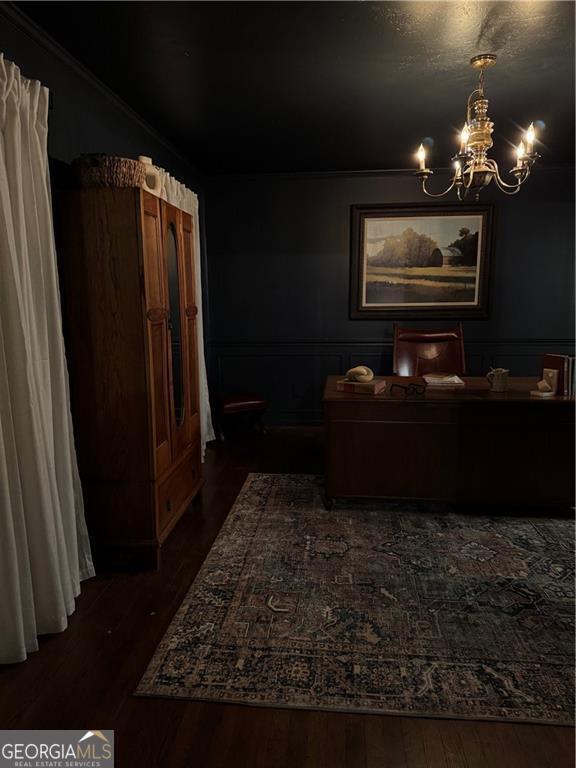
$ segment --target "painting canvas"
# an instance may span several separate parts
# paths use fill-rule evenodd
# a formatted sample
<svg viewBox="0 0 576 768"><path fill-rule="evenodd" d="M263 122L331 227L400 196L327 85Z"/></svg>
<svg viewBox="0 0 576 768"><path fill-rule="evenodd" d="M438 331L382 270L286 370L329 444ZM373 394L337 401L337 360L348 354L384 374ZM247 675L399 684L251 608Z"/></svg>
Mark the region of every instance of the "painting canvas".
<svg viewBox="0 0 576 768"><path fill-rule="evenodd" d="M380 209L355 207L353 223L356 237L353 243L353 316L408 315L459 316L464 314L485 312L491 236L491 211L486 208L427 208Z"/></svg>

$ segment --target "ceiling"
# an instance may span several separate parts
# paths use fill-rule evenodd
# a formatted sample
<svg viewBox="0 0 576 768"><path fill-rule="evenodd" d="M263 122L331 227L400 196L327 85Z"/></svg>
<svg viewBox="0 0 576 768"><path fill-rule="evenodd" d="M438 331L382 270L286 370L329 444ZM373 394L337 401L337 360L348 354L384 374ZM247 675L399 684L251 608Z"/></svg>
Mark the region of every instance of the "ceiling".
<svg viewBox="0 0 576 768"><path fill-rule="evenodd" d="M484 51L498 54L498 65L486 74L490 116L496 124L494 156L508 166L512 159L511 142L518 143L521 128L538 119L546 125L538 149L547 165L574 163L574 2L462 2L438 2L25 2L16 4L203 170L211 173L232 172L369 170L413 167L415 147L427 136L432 147L431 166L446 166L456 148L455 131L464 123L466 98L477 77L468 64L470 57Z"/></svg>

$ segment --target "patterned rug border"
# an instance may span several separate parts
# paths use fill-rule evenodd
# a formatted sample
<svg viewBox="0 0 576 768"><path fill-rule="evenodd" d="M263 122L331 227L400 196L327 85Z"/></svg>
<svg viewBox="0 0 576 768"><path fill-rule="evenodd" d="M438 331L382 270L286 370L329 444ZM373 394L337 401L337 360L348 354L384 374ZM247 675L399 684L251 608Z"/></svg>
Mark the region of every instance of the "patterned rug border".
<svg viewBox="0 0 576 768"><path fill-rule="evenodd" d="M200 694L188 695L157 693L145 689L150 686L169 646L175 630L178 626L180 617L186 615L189 605L189 598L201 576L208 566L208 561L215 545L219 539L225 535L230 527L240 499L246 490L256 478L296 476L303 479L318 480L320 476L307 473L258 473L250 472L247 476L207 553L164 633L162 639L155 649L145 671L132 695L138 698L145 698L186 701L196 701L216 705L223 705L290 710L329 712L344 714L375 715L444 720L458 720L476 722L505 722L509 724L526 724L555 727L574 727L574 720L556 719L519 718L502 715L468 715L460 713L391 709L381 707L353 706L345 707L337 705L313 705L297 702L280 702L263 698L257 701L250 701L225 694L219 698Z"/></svg>
<svg viewBox="0 0 576 768"><path fill-rule="evenodd" d="M548 720L523 718L507 718L503 716L471 716L455 713L432 713L428 711L407 711L378 708L371 709L366 707L359 708L332 706L313 706L297 703L284 703L260 701L248 701L227 696L219 699L199 695L189 696L171 695L139 691L141 682L134 691L132 695L137 698L145 698L183 701L193 701L217 705L252 707L260 709L295 710L344 714L396 717L439 720L460 720L470 722L500 722L511 724L575 728L574 720Z"/></svg>

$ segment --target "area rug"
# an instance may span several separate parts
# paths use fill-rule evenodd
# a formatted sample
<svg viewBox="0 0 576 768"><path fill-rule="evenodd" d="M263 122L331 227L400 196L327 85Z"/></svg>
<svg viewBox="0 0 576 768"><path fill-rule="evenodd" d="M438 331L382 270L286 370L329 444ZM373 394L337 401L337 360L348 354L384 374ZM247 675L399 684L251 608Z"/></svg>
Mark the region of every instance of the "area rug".
<svg viewBox="0 0 576 768"><path fill-rule="evenodd" d="M312 476L254 474L249 477L197 577L156 652L138 688L137 694L268 706L374 713L569 724L573 710L573 525L571 520L514 516L491 517L449 512L438 506L421 511L407 504L341 505L329 512L322 507L321 480Z"/></svg>

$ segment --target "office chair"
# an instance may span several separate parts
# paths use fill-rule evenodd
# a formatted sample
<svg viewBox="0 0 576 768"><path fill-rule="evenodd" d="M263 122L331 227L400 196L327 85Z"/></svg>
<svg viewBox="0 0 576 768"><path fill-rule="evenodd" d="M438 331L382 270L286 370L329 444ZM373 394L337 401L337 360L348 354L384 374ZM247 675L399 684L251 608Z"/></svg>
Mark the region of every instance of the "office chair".
<svg viewBox="0 0 576 768"><path fill-rule="evenodd" d="M465 375L465 362L462 324L458 323L454 328L443 330L433 330L402 328L395 324L394 331L394 343L393 364L394 374L401 376L421 376L433 373L439 373Z"/></svg>

